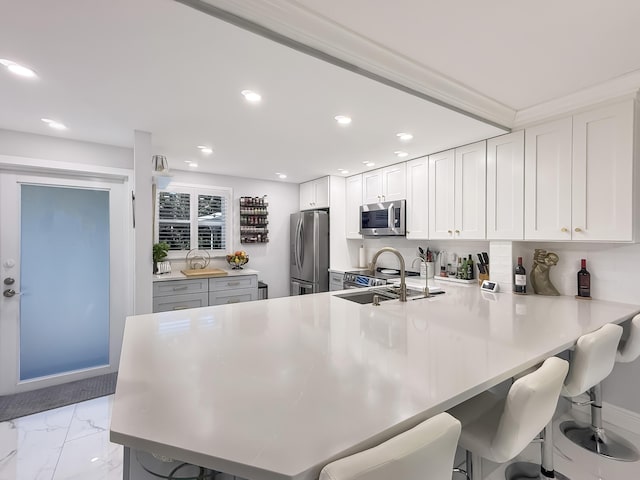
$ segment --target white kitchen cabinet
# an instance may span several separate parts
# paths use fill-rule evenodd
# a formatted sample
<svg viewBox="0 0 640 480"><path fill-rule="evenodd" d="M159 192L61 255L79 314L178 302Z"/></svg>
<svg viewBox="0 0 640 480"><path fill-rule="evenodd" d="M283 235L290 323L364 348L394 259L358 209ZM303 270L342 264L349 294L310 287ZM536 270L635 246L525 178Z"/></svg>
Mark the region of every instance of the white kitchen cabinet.
<svg viewBox="0 0 640 480"><path fill-rule="evenodd" d="M406 207L406 239L428 239L429 216L428 207L428 158L422 158L407 162L406 167L406 184L407 188Z"/></svg>
<svg viewBox="0 0 640 480"><path fill-rule="evenodd" d="M343 283L344 271L330 270L329 273L329 291L336 291L343 290Z"/></svg>
<svg viewBox="0 0 640 480"><path fill-rule="evenodd" d="M527 129L525 136L525 240L620 241L634 241L634 130L634 100L628 100Z"/></svg>
<svg viewBox="0 0 640 480"><path fill-rule="evenodd" d="M360 233L360 207L362 204L362 175L360 174L346 178L345 189L345 205L346 239L360 239L363 237Z"/></svg>
<svg viewBox="0 0 640 480"><path fill-rule="evenodd" d="M524 236L524 131L522 130L487 140L487 180L486 239L522 240Z"/></svg>
<svg viewBox="0 0 640 480"><path fill-rule="evenodd" d="M573 140L571 202L571 240L596 241L634 241L633 201L634 173L634 100L624 102L592 110L573 116Z"/></svg>
<svg viewBox="0 0 640 480"><path fill-rule="evenodd" d="M327 176L300 184L300 210L308 210L329 208L329 177Z"/></svg>
<svg viewBox="0 0 640 480"><path fill-rule="evenodd" d="M363 173L362 176L362 204L368 204L406 199L406 164L405 162Z"/></svg>
<svg viewBox="0 0 640 480"><path fill-rule="evenodd" d="M525 240L571 240L571 169L572 119L569 117L529 128L525 132Z"/></svg>
<svg viewBox="0 0 640 480"><path fill-rule="evenodd" d="M429 239L484 239L486 235L486 140L437 154L429 156Z"/></svg>

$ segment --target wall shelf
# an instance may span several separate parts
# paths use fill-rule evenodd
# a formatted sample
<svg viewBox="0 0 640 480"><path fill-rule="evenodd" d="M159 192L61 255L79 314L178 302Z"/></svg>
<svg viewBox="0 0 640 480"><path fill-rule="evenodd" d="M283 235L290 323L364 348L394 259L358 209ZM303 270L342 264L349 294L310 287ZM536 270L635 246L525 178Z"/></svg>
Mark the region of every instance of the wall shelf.
<svg viewBox="0 0 640 480"><path fill-rule="evenodd" d="M259 197L240 197L240 243L266 243L269 241L268 236L268 204L265 196Z"/></svg>

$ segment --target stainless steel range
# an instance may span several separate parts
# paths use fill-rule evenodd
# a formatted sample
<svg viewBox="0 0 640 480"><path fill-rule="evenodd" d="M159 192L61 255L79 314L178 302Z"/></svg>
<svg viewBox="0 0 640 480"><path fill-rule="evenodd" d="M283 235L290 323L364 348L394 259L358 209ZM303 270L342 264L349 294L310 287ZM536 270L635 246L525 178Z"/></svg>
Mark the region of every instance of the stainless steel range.
<svg viewBox="0 0 640 480"><path fill-rule="evenodd" d="M381 267L379 267L373 272L365 270L345 272L343 278L343 289L364 288L385 285L392 282L392 281L400 278L400 270ZM419 272L407 271L405 273L406 277L415 276L419 276Z"/></svg>

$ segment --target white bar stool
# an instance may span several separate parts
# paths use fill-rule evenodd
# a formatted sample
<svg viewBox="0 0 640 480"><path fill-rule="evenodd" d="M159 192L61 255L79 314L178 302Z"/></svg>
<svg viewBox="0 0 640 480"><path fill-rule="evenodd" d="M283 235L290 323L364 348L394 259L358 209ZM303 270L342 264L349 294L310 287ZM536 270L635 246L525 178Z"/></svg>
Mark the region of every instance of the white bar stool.
<svg viewBox="0 0 640 480"><path fill-rule="evenodd" d="M556 357L551 357L544 361L542 365L535 371L517 379L510 388L505 399L487 391L451 409L450 413L461 421L462 427L459 445L467 451L467 472L472 480L482 480L481 463L482 457L497 463L506 463L516 456L544 430L549 434L551 422L569 366L568 362ZM551 455L542 469L538 465L532 477L526 472L517 472L520 478L539 478L542 472L544 478L567 478L555 473ZM552 444L547 437L543 443L543 452L552 453Z"/></svg>
<svg viewBox="0 0 640 480"><path fill-rule="evenodd" d="M414 480L423 480L427 478L434 480L451 480L454 458L461 429L460 422L447 413L441 413L375 447L335 461L325 466L320 473L319 480L387 480L391 479Z"/></svg>
<svg viewBox="0 0 640 480"><path fill-rule="evenodd" d="M584 405L591 404L591 425L585 427L573 421L564 422L559 426L564 435L576 444L592 452L612 459L631 462L640 460L640 453L632 444L623 438L610 432L604 432L602 421L602 392L601 383L611 372L615 362L631 362L640 356L640 315L636 315L631 322L630 337L625 341L619 342L624 329L617 325L607 324L599 330L581 337L578 341L572 356L570 370L563 392L564 396L573 397L585 392L589 393L590 401L576 404Z"/></svg>

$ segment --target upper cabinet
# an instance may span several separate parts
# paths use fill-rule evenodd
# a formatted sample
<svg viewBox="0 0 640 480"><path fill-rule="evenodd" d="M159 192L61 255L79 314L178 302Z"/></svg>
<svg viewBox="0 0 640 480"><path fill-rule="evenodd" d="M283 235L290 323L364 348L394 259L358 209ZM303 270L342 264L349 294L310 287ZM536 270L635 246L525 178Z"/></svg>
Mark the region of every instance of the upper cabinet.
<svg viewBox="0 0 640 480"><path fill-rule="evenodd" d="M362 203L367 204L406 199L406 163L400 163L391 166L363 173L362 176Z"/></svg>
<svg viewBox="0 0 640 480"><path fill-rule="evenodd" d="M486 215L486 140L437 154L429 156L429 207L429 238L436 239L484 239L486 235L485 219Z"/></svg>
<svg viewBox="0 0 640 480"><path fill-rule="evenodd" d="M328 176L300 184L300 210L308 210L329 208L329 178Z"/></svg>
<svg viewBox="0 0 640 480"><path fill-rule="evenodd" d="M525 144L525 239L596 241L634 241L633 205L634 157L634 100L628 100L527 129Z"/></svg>
<svg viewBox="0 0 640 480"><path fill-rule="evenodd" d="M406 184L407 190L406 201L406 239L428 239L428 187L428 158L421 158L407 162L406 167Z"/></svg>
<svg viewBox="0 0 640 480"><path fill-rule="evenodd" d="M487 140L487 180L486 235L487 239L522 240L524 232L524 131L519 131Z"/></svg>
<svg viewBox="0 0 640 480"><path fill-rule="evenodd" d="M360 174L346 178L345 189L345 209L346 231L346 238L351 239L360 239L363 237L360 233L360 207L362 204L362 175Z"/></svg>

